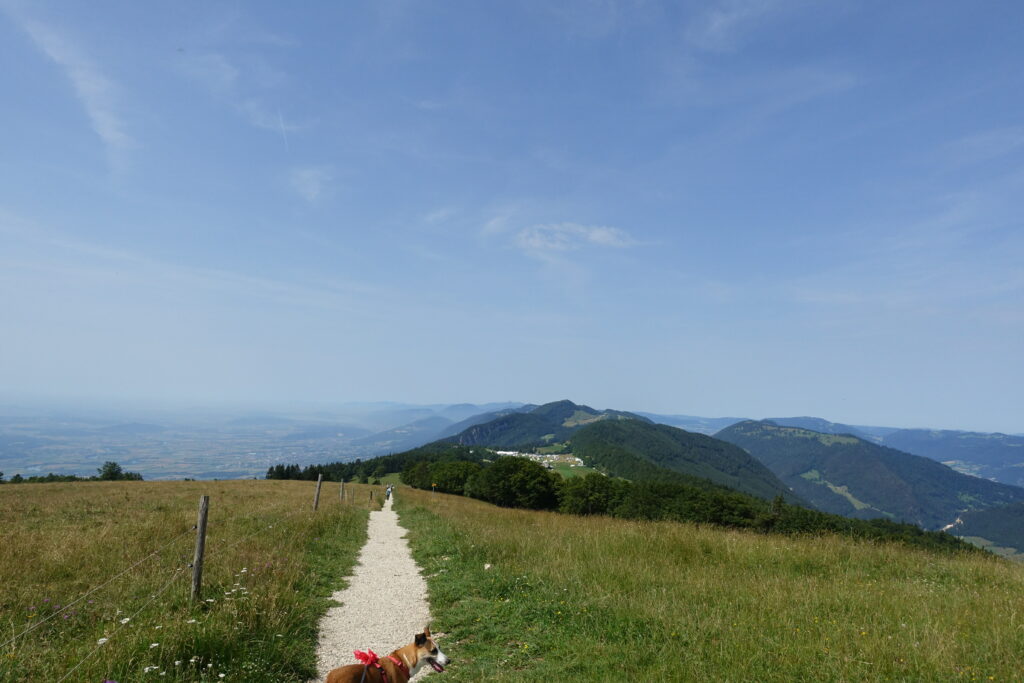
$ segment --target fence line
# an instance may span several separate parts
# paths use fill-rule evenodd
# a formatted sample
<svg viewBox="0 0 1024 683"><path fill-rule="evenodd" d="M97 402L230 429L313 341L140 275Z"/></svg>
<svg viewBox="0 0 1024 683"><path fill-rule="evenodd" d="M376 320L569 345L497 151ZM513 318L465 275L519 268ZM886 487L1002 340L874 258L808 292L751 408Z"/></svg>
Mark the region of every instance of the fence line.
<svg viewBox="0 0 1024 683"><path fill-rule="evenodd" d="M177 578L188 575L181 566L175 570L171 578L137 610L116 628L110 637L102 638L92 650L58 681L59 683L65 680L79 668L108 642L108 640L116 635L133 619L158 597L164 593Z"/></svg>
<svg viewBox="0 0 1024 683"><path fill-rule="evenodd" d="M66 605L0 644L0 649L4 648L31 632L131 571L150 559L158 555L183 537L198 530L196 525L177 535L125 569ZM192 565L188 564L176 568L168 581L134 612L120 623L109 636L100 639L95 647L57 682L60 683L66 680L101 649L108 641L124 629L126 625L159 597L164 594L177 579L190 573L185 570ZM222 548L214 548L215 552L225 553L240 544L256 535L269 530L308 510L300 508L270 524L256 530ZM236 515L216 525L218 527L224 527L242 518L244 515ZM254 515L249 519L254 519L258 516ZM181 560L187 560L187 554Z"/></svg>
<svg viewBox="0 0 1024 683"><path fill-rule="evenodd" d="M184 536L192 532L194 528L181 533L148 555L139 560L121 572L100 585L90 590L72 602L64 606L47 617L35 623L31 626L1 644L0 649L4 648L18 639L77 604L86 598L123 576L149 559L157 555L169 546Z"/></svg>

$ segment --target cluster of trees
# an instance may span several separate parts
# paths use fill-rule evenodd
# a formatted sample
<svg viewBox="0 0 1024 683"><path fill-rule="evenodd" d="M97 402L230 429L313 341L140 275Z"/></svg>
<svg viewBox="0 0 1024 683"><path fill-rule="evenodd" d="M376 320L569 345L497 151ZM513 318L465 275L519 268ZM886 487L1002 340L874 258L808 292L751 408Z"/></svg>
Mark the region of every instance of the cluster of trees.
<svg viewBox="0 0 1024 683"><path fill-rule="evenodd" d="M604 515L627 519L680 521L787 534L835 533L863 539L900 541L912 545L944 550L973 550L972 546L948 534L926 531L916 526L883 519L859 520L821 512L790 504L780 495L770 502L729 489L712 485L695 485L681 481L632 481L593 473L583 477L565 479L527 458L502 457L489 464L461 461L412 462L402 473L402 482L418 488L435 490L477 498L501 506L556 511L580 515Z"/></svg>
<svg viewBox="0 0 1024 683"><path fill-rule="evenodd" d="M97 476L91 477L81 477L74 475L60 475L52 473L45 475L36 475L24 477L20 474L15 474L7 482L4 478L4 473L0 471L0 484L7 483L15 484L24 483L42 483L88 481L143 481L142 474L135 472L126 472L117 462L107 461L97 471Z"/></svg>
<svg viewBox="0 0 1024 683"><path fill-rule="evenodd" d="M864 539L894 540L917 546L943 550L976 550L950 534L925 531L916 526L883 520L855 520L790 504L781 496L769 501L640 460L630 452L604 453L604 459L629 469L635 480L600 474L565 479L532 460L518 457L494 457L493 451L480 447L433 444L408 452L363 461L308 466L280 465L270 468L266 478L315 480L322 473L327 480L342 481L362 480L400 470L403 483L417 488L472 497L501 506L554 511L582 515L604 515L627 519L680 521L787 534L835 533Z"/></svg>
<svg viewBox="0 0 1024 683"><path fill-rule="evenodd" d="M481 462L491 454L489 450L478 447L455 446L450 444L431 444L402 453L383 456L364 461L360 459L350 462L340 462L302 467L296 464L285 465L280 464L269 467L265 479L291 479L315 481L321 474L325 481L370 483L390 472L402 472L412 463L423 461L428 463L457 460L476 462ZM430 488L431 482L427 482L426 488Z"/></svg>

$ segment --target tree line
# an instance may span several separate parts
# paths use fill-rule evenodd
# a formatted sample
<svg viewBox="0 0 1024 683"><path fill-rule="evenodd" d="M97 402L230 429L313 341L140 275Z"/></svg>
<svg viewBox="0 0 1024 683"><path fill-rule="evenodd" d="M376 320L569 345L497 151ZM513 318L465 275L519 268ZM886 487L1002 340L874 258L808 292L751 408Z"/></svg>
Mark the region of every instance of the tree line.
<svg viewBox="0 0 1024 683"><path fill-rule="evenodd" d="M498 457L486 448L434 444L407 452L369 460L300 468L296 465L271 467L267 477L315 480L319 474L336 481L363 481L388 472L400 472L403 483L421 489L471 497L501 506L553 511L581 515L602 515L625 519L677 521L792 535L830 533L878 541L893 541L943 551L978 551L975 547L951 535L885 519L857 520L789 504L780 495L769 501L654 466L643 474L660 475L636 481L596 473L565 479L536 462L523 457Z"/></svg>
<svg viewBox="0 0 1024 683"><path fill-rule="evenodd" d="M51 472L46 475L34 475L25 477L17 473L8 480L4 480L4 473L0 471L0 484L43 483L89 481L142 481L143 477L140 473L124 471L118 463L113 461L106 461L97 471L97 475L90 477L82 477L75 475L59 475Z"/></svg>
<svg viewBox="0 0 1024 683"><path fill-rule="evenodd" d="M297 464L279 464L269 467L265 479L290 479L316 481L321 474L325 481L371 483L392 472L403 472L410 464L422 461L430 463L445 460L458 460L480 462L494 454L482 447L455 446L450 444L429 444L400 454L391 454L366 460L359 459L349 462L339 462L301 467Z"/></svg>

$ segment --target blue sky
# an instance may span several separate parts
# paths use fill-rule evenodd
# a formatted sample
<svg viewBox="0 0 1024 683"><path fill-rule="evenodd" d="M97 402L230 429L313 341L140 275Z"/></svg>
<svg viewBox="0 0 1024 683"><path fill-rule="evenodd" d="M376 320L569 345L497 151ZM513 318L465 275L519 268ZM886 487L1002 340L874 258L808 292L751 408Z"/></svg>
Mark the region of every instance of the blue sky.
<svg viewBox="0 0 1024 683"><path fill-rule="evenodd" d="M715 416L815 415L842 422L1024 432L1024 52L1022 3L730 1L710 2L273 2L1 2L0 13L0 390L4 395L219 401L321 402L386 399L415 402L575 399L595 406Z"/></svg>

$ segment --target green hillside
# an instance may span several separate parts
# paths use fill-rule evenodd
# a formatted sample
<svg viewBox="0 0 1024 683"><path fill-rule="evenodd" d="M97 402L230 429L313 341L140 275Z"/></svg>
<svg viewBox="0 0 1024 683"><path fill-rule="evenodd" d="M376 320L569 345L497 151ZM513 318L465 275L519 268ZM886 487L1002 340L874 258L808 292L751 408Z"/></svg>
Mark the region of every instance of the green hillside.
<svg viewBox="0 0 1024 683"><path fill-rule="evenodd" d="M511 414L528 412L537 407L536 405L528 404L522 406L507 408L495 411L473 415L466 418L456 423L450 425L437 434L437 439L447 439L456 435L474 426L486 423L503 416Z"/></svg>
<svg viewBox="0 0 1024 683"><path fill-rule="evenodd" d="M931 459L876 445L850 435L824 434L794 427L785 427L769 422L746 421L722 430L715 436L745 449L764 464L800 496L822 510L857 518L888 517L895 520L911 522L930 529L945 527L964 510L981 510L1024 500L1024 489L997 483L962 474Z"/></svg>
<svg viewBox="0 0 1024 683"><path fill-rule="evenodd" d="M949 530L950 533L969 539L980 539L1000 548L1009 550L1000 554L1014 554L1020 559L1024 559L1024 503L1017 503L1009 505L985 510L964 512Z"/></svg>
<svg viewBox="0 0 1024 683"><path fill-rule="evenodd" d="M488 446L498 448L532 448L565 440L582 427L604 420L630 420L647 422L646 418L616 410L598 410L566 400L562 400L538 406L527 412L520 412L501 415L490 421L474 425L447 439L453 443L469 446Z"/></svg>
<svg viewBox="0 0 1024 683"><path fill-rule="evenodd" d="M543 449L543 445L569 441L571 451L587 465L612 475L635 481L666 481L666 469L683 477L670 477L674 481L700 487L709 482L768 500L780 495L790 502L800 501L770 470L739 448L707 436L652 422L646 418L622 411L598 410L566 400L539 405L527 412L500 415L488 422L472 426L448 440L459 445L498 448Z"/></svg>
<svg viewBox="0 0 1024 683"><path fill-rule="evenodd" d="M621 445L609 444L584 431L580 447L601 472L566 479L529 458L501 457L488 448L439 442L410 451L363 461L306 466L276 465L268 469L267 479L346 480L383 477L387 472L401 471L401 482L417 488L473 497L503 506L555 510L571 514L606 515L628 519L683 521L791 535L834 533L856 538L905 544L946 552L961 552L971 547L949 534L925 531L917 526L889 521L852 519L786 503L783 494L769 501L696 476L663 467ZM645 425L624 420L623 424Z"/></svg>
<svg viewBox="0 0 1024 683"><path fill-rule="evenodd" d="M720 440L668 426L633 420L597 422L579 430L572 436L571 446L573 454L582 459L586 465L635 481L664 480L664 469L711 482L767 500L781 495L791 503L799 499L766 467L738 447Z"/></svg>
<svg viewBox="0 0 1024 683"><path fill-rule="evenodd" d="M1024 438L1000 433L982 433L944 430L902 429L885 436L882 441L884 445L917 455L924 456L942 462L959 471L1017 486L1024 486Z"/></svg>

